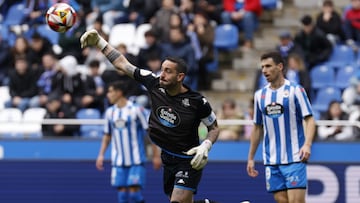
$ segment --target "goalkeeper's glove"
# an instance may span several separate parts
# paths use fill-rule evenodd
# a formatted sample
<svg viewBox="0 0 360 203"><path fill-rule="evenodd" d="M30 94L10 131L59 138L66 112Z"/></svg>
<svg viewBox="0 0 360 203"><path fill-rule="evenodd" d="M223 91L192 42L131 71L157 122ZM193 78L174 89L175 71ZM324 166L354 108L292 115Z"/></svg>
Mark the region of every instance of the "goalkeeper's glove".
<svg viewBox="0 0 360 203"><path fill-rule="evenodd" d="M210 140L206 139L201 144L201 145L192 148L186 152L184 152L188 155L195 155L191 161L192 168L199 170L203 168L207 163L208 159L208 153L212 146L212 142Z"/></svg>
<svg viewBox="0 0 360 203"><path fill-rule="evenodd" d="M109 43L101 37L95 29L91 29L93 30L87 31L82 35L80 39L81 47L82 48L86 47L87 46L95 46L101 50L103 50L106 46Z"/></svg>

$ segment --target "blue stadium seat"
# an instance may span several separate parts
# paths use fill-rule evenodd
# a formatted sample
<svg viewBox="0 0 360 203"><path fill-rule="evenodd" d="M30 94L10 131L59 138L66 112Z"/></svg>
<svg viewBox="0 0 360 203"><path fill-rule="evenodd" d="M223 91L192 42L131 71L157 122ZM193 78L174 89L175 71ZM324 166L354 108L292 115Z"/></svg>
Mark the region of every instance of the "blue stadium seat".
<svg viewBox="0 0 360 203"><path fill-rule="evenodd" d="M337 68L341 68L345 66L353 63L356 61L355 54L352 48L349 46L342 44L338 45L336 45L333 49L333 51L330 57L327 61L326 64L331 67Z"/></svg>
<svg viewBox="0 0 360 203"><path fill-rule="evenodd" d="M207 72L212 73L217 71L218 69L219 64L218 55L218 50L216 49L214 49L214 60L210 62L209 61L206 65L206 68Z"/></svg>
<svg viewBox="0 0 360 203"><path fill-rule="evenodd" d="M52 30L51 30L47 24L45 24L37 26L36 30L41 36L45 37L54 45L58 44L59 38L59 33Z"/></svg>
<svg viewBox="0 0 360 203"><path fill-rule="evenodd" d="M21 24L25 16L24 15L24 3L19 3L12 5L9 9L7 13L3 22L4 25L8 26L17 25Z"/></svg>
<svg viewBox="0 0 360 203"><path fill-rule="evenodd" d="M313 109L321 113L327 111L329 105L331 101L341 101L341 98L342 94L340 89L336 87L325 87L318 90L315 96L314 102L312 104Z"/></svg>
<svg viewBox="0 0 360 203"><path fill-rule="evenodd" d="M80 125L80 136L86 138L98 138L102 136L103 132L103 126L101 125L92 125L82 124L84 125ZM79 119L101 119L101 113L98 109L90 108L83 108L85 109L80 109L76 114L76 118Z"/></svg>
<svg viewBox="0 0 360 203"><path fill-rule="evenodd" d="M313 89L318 89L324 87L330 86L334 86L335 80L335 70L326 65L320 65L312 68L310 72L310 77L312 82L311 85Z"/></svg>
<svg viewBox="0 0 360 203"><path fill-rule="evenodd" d="M280 0L261 0L261 4L263 9L268 10L272 10L277 8L279 1Z"/></svg>
<svg viewBox="0 0 360 203"><path fill-rule="evenodd" d="M219 24L221 25L217 25L215 29L215 34L214 45L218 50L229 51L236 49L238 46L239 38L239 34L238 29L235 25L231 24Z"/></svg>
<svg viewBox="0 0 360 203"><path fill-rule="evenodd" d="M350 86L350 81L351 77L353 77L355 73L356 75L357 69L355 66L349 66L351 65L344 67L339 69L336 74L335 79L335 86L343 90L349 86Z"/></svg>

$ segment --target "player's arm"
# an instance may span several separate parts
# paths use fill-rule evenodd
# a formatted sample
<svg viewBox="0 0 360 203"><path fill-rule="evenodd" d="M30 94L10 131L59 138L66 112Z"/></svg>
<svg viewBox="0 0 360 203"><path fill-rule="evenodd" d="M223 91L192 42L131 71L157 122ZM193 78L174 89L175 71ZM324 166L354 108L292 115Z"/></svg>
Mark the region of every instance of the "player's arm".
<svg viewBox="0 0 360 203"><path fill-rule="evenodd" d="M305 136L305 140L304 144L300 150L300 154L301 160L302 161L306 162L310 157L311 153L311 149L312 143L314 139L316 128L315 119L312 117L314 116L306 116L304 119Z"/></svg>
<svg viewBox="0 0 360 203"><path fill-rule="evenodd" d="M261 140L263 129L262 125L257 125L255 123L251 134L250 141L250 146L248 156L248 160L254 160L254 157Z"/></svg>
<svg viewBox="0 0 360 203"><path fill-rule="evenodd" d="M262 125L260 125L254 124L250 139L250 146L248 156L247 167L247 171L248 175L252 177L256 177L258 175L258 171L256 170L255 169L255 159L254 161L255 154L260 143L263 131L263 129Z"/></svg>
<svg viewBox="0 0 360 203"><path fill-rule="evenodd" d="M104 39L99 35L97 31L93 29L84 33L80 39L82 49L83 48L87 46L95 46L102 51L102 52L113 65L114 65L115 69L126 74L132 78L134 77L134 72L137 67L133 65L117 50L113 47Z"/></svg>
<svg viewBox="0 0 360 203"><path fill-rule="evenodd" d="M100 148L96 162L96 167L98 170L102 170L104 169L103 165L105 152L109 145L111 140L111 136L106 134L105 134L102 139L101 147Z"/></svg>
<svg viewBox="0 0 360 203"><path fill-rule="evenodd" d="M219 130L218 125L216 119L211 125L207 126L207 129L208 131L206 139L211 141L212 145L213 144L216 142L219 135Z"/></svg>

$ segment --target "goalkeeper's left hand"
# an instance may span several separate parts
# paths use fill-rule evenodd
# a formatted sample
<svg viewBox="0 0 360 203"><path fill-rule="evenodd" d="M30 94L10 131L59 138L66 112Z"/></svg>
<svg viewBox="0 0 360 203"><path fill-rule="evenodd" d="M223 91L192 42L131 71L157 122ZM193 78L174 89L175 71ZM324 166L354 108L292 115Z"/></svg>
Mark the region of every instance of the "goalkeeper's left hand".
<svg viewBox="0 0 360 203"><path fill-rule="evenodd" d="M191 161L192 168L199 170L203 168L207 163L208 159L208 153L212 146L212 142L210 140L206 139L201 144L201 145L192 148L186 152L185 153L185 154L190 155L195 155Z"/></svg>

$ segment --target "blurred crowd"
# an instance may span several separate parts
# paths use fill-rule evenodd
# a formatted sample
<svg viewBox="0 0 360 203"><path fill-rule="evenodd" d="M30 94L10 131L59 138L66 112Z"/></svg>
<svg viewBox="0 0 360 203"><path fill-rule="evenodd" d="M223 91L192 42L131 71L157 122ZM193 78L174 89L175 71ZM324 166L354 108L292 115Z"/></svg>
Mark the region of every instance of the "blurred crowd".
<svg viewBox="0 0 360 203"><path fill-rule="evenodd" d="M187 62L189 69L185 84L196 90L211 90L211 78L209 79L206 66L214 60L215 49L213 45L215 28L220 24L235 24L241 34L239 48L244 51L254 49L254 34L261 24L259 19L264 11L260 0L90 0L14 0L12 1L0 1L0 19L3 24L9 15L9 8L14 5L23 3L24 9L21 23L14 25L5 25L7 33L0 31L0 86L9 86L10 100L4 103L4 107L15 107L24 111L29 108L36 107L47 108L47 118L74 118L78 110L84 108L95 108L102 112L108 105L106 97L107 85L115 80L125 80L129 85L128 97L146 108L149 106L146 91L142 86L113 69L111 65L98 50L92 47L81 49L79 38L86 30L95 29L108 41L112 36L114 26L121 24L132 24L137 28L146 24L150 27L143 32L144 44L134 49L123 42L116 44L116 48L138 67L150 70L158 75L161 62L167 55L179 56ZM356 55L360 42L360 0L349 0L349 6L339 10L331 0L324 0L316 16L306 15L299 19L301 27L296 33L290 30L279 30L278 44L274 49L278 50L286 60L286 78L303 86L311 99L315 101L316 91L312 86L311 69L325 63L331 58L335 46L342 45L348 46ZM318 119L340 120L347 119L359 120L360 89L358 73L354 75L348 88L342 89L343 97L328 104L327 111L319 112ZM58 34L57 41L51 40L36 28L46 24L44 16L49 6L59 2L69 3L76 11L78 18L76 24L67 32ZM252 102L244 109L238 109L236 100L227 99L218 110L218 119L252 119ZM351 140L358 139L360 135L353 129L343 127L323 126L318 131L319 139ZM219 140L234 140L249 139L250 126L221 126L222 130ZM259 69L254 90L267 84ZM128 38L120 33L116 33L116 38ZM9 38L10 34L16 38ZM73 133L61 133L70 135Z"/></svg>

